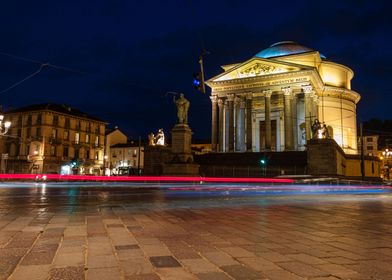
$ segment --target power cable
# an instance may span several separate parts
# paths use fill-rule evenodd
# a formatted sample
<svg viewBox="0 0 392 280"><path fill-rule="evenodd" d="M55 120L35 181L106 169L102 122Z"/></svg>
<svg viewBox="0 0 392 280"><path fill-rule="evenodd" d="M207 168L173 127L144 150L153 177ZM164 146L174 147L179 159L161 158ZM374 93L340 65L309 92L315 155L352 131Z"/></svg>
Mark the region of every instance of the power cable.
<svg viewBox="0 0 392 280"><path fill-rule="evenodd" d="M42 63L38 70L21 80L7 88L1 91L0 90L0 94L2 94L14 88L24 82L33 77L42 71L43 68L48 66L50 64L46 63Z"/></svg>

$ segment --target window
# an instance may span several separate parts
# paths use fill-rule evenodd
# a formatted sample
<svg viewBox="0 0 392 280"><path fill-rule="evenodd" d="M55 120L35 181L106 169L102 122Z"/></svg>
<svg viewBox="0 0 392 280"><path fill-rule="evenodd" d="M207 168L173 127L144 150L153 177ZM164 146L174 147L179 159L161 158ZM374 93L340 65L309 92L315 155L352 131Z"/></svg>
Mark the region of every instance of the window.
<svg viewBox="0 0 392 280"><path fill-rule="evenodd" d="M99 136L95 136L95 142L94 143L97 148L99 144Z"/></svg>
<svg viewBox="0 0 392 280"><path fill-rule="evenodd" d="M34 152L34 155L38 155L39 153L40 147L41 146L37 144L36 146L35 144L34 150L33 154Z"/></svg>
<svg viewBox="0 0 392 280"><path fill-rule="evenodd" d="M86 131L89 132L91 132L91 123L87 123L86 127Z"/></svg>
<svg viewBox="0 0 392 280"><path fill-rule="evenodd" d="M41 127L37 127L36 130L36 137L41 137Z"/></svg>
<svg viewBox="0 0 392 280"><path fill-rule="evenodd" d="M29 138L31 137L31 127L29 127L28 129L27 127L26 133L26 137Z"/></svg>
<svg viewBox="0 0 392 280"><path fill-rule="evenodd" d="M51 145L50 148L50 154L51 156L55 156L56 154L56 146L55 145Z"/></svg>
<svg viewBox="0 0 392 280"><path fill-rule="evenodd" d="M90 150L86 150L86 154L85 155L87 160L90 159Z"/></svg>
<svg viewBox="0 0 392 280"><path fill-rule="evenodd" d="M373 150L373 146L367 146L367 150L370 151L368 150Z"/></svg>
<svg viewBox="0 0 392 280"><path fill-rule="evenodd" d="M41 124L42 122L42 116L43 115L39 114L37 116L36 124Z"/></svg>
<svg viewBox="0 0 392 280"><path fill-rule="evenodd" d="M30 151L30 145L26 145L26 155L29 155Z"/></svg>
<svg viewBox="0 0 392 280"><path fill-rule="evenodd" d="M52 129L51 137L55 139L56 137L57 139L57 129Z"/></svg>
<svg viewBox="0 0 392 280"><path fill-rule="evenodd" d="M87 135L86 133L86 144L87 142L88 144L90 139L88 138L90 138L88 133Z"/></svg>
<svg viewBox="0 0 392 280"><path fill-rule="evenodd" d="M81 121L77 121L76 126L76 130L80 130L81 128Z"/></svg>
<svg viewBox="0 0 392 280"><path fill-rule="evenodd" d="M69 131L67 130L65 130L63 135L64 137L63 136L64 140L69 140Z"/></svg>
<svg viewBox="0 0 392 280"><path fill-rule="evenodd" d="M367 137L366 140L368 142L373 142L373 138L371 137Z"/></svg>
<svg viewBox="0 0 392 280"><path fill-rule="evenodd" d="M32 115L28 115L27 124L28 125L32 125Z"/></svg>
<svg viewBox="0 0 392 280"><path fill-rule="evenodd" d="M18 127L17 134L20 138L21 136L21 129L19 128Z"/></svg>
<svg viewBox="0 0 392 280"><path fill-rule="evenodd" d="M59 120L57 115L54 115L53 118L53 125L58 125L58 122Z"/></svg>
<svg viewBox="0 0 392 280"><path fill-rule="evenodd" d="M99 160L99 152L97 152L99 151L95 152L95 160Z"/></svg>
<svg viewBox="0 0 392 280"><path fill-rule="evenodd" d="M22 123L22 116L20 115L18 116L17 125L19 125L19 127Z"/></svg>
<svg viewBox="0 0 392 280"><path fill-rule="evenodd" d="M79 158L79 149L75 149L74 158L77 159Z"/></svg>
<svg viewBox="0 0 392 280"><path fill-rule="evenodd" d="M64 147L63 150L63 155L64 157L68 157L69 155L69 148L68 147Z"/></svg>
<svg viewBox="0 0 392 280"><path fill-rule="evenodd" d="M136 157L137 156L137 152L136 148L133 152L133 156Z"/></svg>
<svg viewBox="0 0 392 280"><path fill-rule="evenodd" d="M69 118L65 118L65 128L70 128L70 119Z"/></svg>
<svg viewBox="0 0 392 280"><path fill-rule="evenodd" d="M75 143L78 144L79 144L80 139L80 135L79 132L76 132L75 135Z"/></svg>

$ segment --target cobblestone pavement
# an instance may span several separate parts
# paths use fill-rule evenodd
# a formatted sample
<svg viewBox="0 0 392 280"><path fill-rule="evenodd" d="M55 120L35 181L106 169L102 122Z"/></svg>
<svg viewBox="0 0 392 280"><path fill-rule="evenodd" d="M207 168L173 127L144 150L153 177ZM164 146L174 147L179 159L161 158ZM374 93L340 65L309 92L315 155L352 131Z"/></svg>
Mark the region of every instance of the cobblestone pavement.
<svg viewBox="0 0 392 280"><path fill-rule="evenodd" d="M170 196L158 190L141 191L103 188L76 188L46 189L35 187L24 189L0 189L0 279L73 279L91 279L95 280L126 279L144 280L151 279L249 280L256 279L287 280L311 279L315 280L352 279L392 279L392 198L391 194L280 196L211 197L207 198Z"/></svg>

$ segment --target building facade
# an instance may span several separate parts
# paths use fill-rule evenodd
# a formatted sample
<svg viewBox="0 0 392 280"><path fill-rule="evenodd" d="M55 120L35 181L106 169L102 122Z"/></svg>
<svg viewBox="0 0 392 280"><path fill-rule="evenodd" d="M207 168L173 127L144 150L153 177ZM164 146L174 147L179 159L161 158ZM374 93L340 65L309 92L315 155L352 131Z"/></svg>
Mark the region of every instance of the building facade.
<svg viewBox="0 0 392 280"><path fill-rule="evenodd" d="M105 129L106 123L98 119L69 106L48 103L44 104L33 105L9 111L5 115L7 120L11 121L12 125L5 142L4 152L7 156L6 168L2 169L10 173L41 173L74 174L92 174L99 175L103 173L104 146Z"/></svg>
<svg viewBox="0 0 392 280"><path fill-rule="evenodd" d="M110 146L110 163L111 175L140 175L144 165L144 147L140 144L133 142L126 143L120 143Z"/></svg>
<svg viewBox="0 0 392 280"><path fill-rule="evenodd" d="M365 155L376 156L380 156L380 152L378 147L378 143L379 135L366 135L368 136L363 136L364 149L364 153ZM358 141L358 150L362 149L361 148L361 140L359 136Z"/></svg>
<svg viewBox="0 0 392 280"><path fill-rule="evenodd" d="M327 126L329 134L347 154L357 154L357 146L356 104L360 101L360 95L351 89L351 80L355 74L351 69L343 65L327 60L325 56L316 51L291 41L284 41L272 45L245 62L222 66L224 72L210 79L205 83L211 88L212 116L212 150L218 152L256 152L268 150L277 151L283 151L304 150L308 140L312 138L312 125L316 119Z"/></svg>

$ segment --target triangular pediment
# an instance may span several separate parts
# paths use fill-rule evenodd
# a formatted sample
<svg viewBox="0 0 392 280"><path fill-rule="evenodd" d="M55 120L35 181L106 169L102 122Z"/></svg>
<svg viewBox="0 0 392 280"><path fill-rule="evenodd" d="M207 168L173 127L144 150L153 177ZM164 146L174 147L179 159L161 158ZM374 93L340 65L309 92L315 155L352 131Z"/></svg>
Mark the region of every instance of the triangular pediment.
<svg viewBox="0 0 392 280"><path fill-rule="evenodd" d="M208 80L208 82L216 82L237 79L276 74L297 71L309 69L309 67L301 65L291 63L268 59L257 58L253 58L245 62L238 64L219 75L216 76Z"/></svg>

